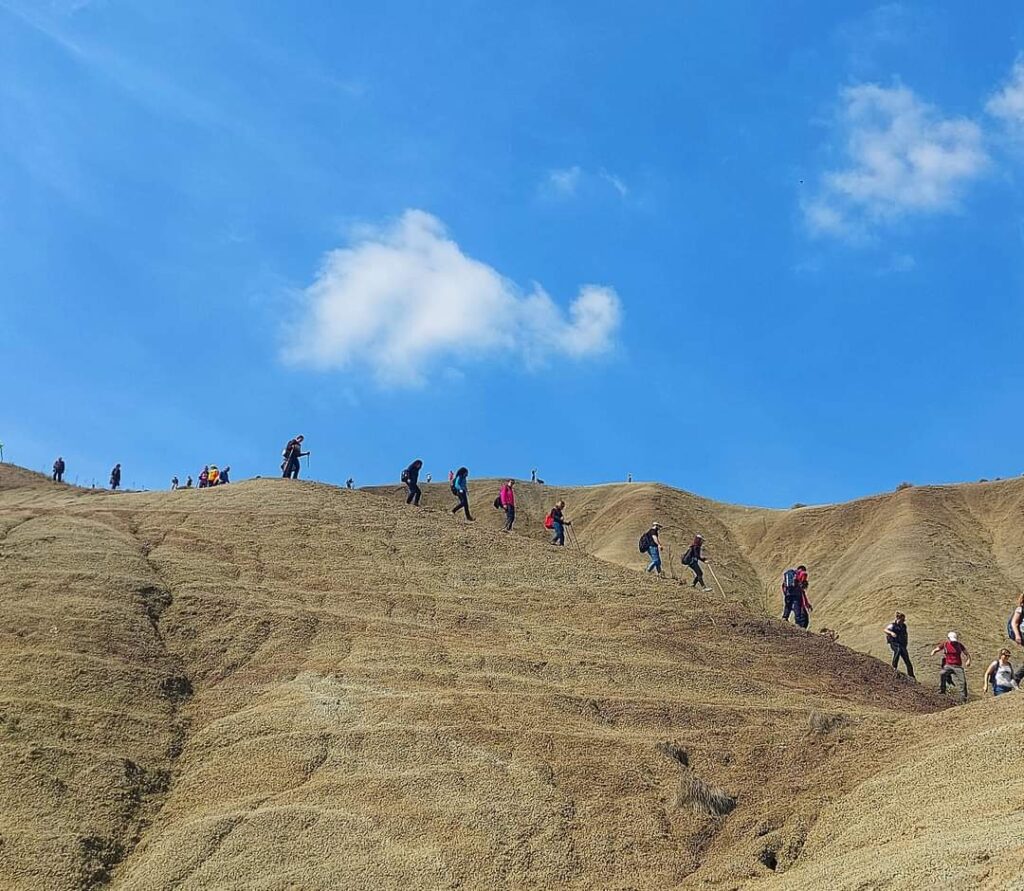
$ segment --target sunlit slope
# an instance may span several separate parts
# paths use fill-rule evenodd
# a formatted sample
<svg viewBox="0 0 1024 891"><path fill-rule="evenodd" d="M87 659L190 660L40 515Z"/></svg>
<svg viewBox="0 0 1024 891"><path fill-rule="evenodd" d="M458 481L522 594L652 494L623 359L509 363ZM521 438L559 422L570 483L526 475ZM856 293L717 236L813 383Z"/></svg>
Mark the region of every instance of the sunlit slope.
<svg viewBox="0 0 1024 891"><path fill-rule="evenodd" d="M812 629L836 628L845 644L880 657L889 657L882 630L898 608L908 615L911 654L928 679L936 670L927 652L952 629L957 630L980 659L992 657L1005 638L1005 623L1024 584L1024 479L990 483L935 487L913 487L844 504L779 511L727 505L663 486L642 483L570 488L519 483L519 532L543 539L542 519L556 498L565 498L582 549L604 559L640 570L648 563L635 546L640 534L655 520L663 524L666 570L686 581L693 576L678 560L695 533L704 534L707 554L726 594L762 613L781 615L780 577L786 568L804 562L811 574ZM491 506L499 480L470 481L477 522L498 529L503 515ZM425 504L450 505L454 501L444 487L430 486ZM399 489L377 490L398 501Z"/></svg>
<svg viewBox="0 0 1024 891"><path fill-rule="evenodd" d="M895 751L906 715L934 711L937 700L861 654L754 618L745 608L526 537L459 522L442 510L409 510L396 497L269 479L204 491L107 495L18 479L0 467L0 542L4 724L1 728L0 885L21 888L83 888L106 882L117 888L292 887L493 887L497 885L658 887L709 882L728 887L768 874L766 849L780 871L796 860L821 808L873 775ZM673 742L675 759L658 749Z"/></svg>

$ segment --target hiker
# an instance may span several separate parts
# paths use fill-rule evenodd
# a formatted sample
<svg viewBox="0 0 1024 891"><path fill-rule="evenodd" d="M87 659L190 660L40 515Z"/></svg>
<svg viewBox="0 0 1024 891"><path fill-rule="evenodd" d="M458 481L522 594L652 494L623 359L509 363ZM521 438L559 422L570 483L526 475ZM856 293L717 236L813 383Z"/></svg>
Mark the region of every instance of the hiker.
<svg viewBox="0 0 1024 891"><path fill-rule="evenodd" d="M65 463L63 457L58 457L53 465L53 473L52 480L58 482L63 482L63 477L65 470Z"/></svg>
<svg viewBox="0 0 1024 891"><path fill-rule="evenodd" d="M419 474L423 465L422 460L418 459L412 462L401 474L401 481L405 483L408 489L407 505L412 504L419 507L422 492L418 485Z"/></svg>
<svg viewBox="0 0 1024 891"><path fill-rule="evenodd" d="M535 468L531 470L531 482L536 484L537 480L537 472L536 468Z"/></svg>
<svg viewBox="0 0 1024 891"><path fill-rule="evenodd" d="M1019 645L1024 647L1024 592L1019 597L1014 611L1008 621L1007 626L1007 631L1008 637Z"/></svg>
<svg viewBox="0 0 1024 891"><path fill-rule="evenodd" d="M809 617L808 613L811 608L806 596L806 590L809 584L806 566L801 564L795 569L787 569L783 576L782 587L784 602L784 610L782 620L788 622L790 614L793 614L795 623L798 627L807 628L809 623Z"/></svg>
<svg viewBox="0 0 1024 891"><path fill-rule="evenodd" d="M192 488L193 486L193 480L190 474L187 478L185 486L187 488Z"/></svg>
<svg viewBox="0 0 1024 891"><path fill-rule="evenodd" d="M121 481L121 467L120 463L117 463L112 470L110 476L110 486L111 490L116 490L119 488Z"/></svg>
<svg viewBox="0 0 1024 891"><path fill-rule="evenodd" d="M199 473L198 480L198 488L202 489L208 487L209 483L209 466L204 466L203 470Z"/></svg>
<svg viewBox="0 0 1024 891"><path fill-rule="evenodd" d="M350 477L350 478L347 479L346 484L346 488L350 490L354 488L354 479Z"/></svg>
<svg viewBox="0 0 1024 891"><path fill-rule="evenodd" d="M1011 654L1009 649L1004 648L999 651L997 660L991 663L986 671L984 679L984 691L987 691L991 682L993 696L998 696L1018 689L1018 682L1014 673L1014 667L1010 662Z"/></svg>
<svg viewBox="0 0 1024 891"><path fill-rule="evenodd" d="M700 585L703 591L708 592L713 590L705 584L700 562L710 562L709 558L703 557L701 552L703 541L702 535L698 534L694 537L692 544L684 555L681 560L682 564L690 568L694 573L694 578L691 587L696 587Z"/></svg>
<svg viewBox="0 0 1024 891"><path fill-rule="evenodd" d="M428 472L426 476L426 481L429 485L432 481L432 474Z"/></svg>
<svg viewBox="0 0 1024 891"><path fill-rule="evenodd" d="M282 454L283 459L282 468L284 478L298 479L300 466L300 458L304 456L309 455L309 451L303 452L302 447L304 439L304 435L298 435L288 442L285 447Z"/></svg>
<svg viewBox="0 0 1024 891"><path fill-rule="evenodd" d="M971 658L967 648L958 639L956 631L950 631L947 636L947 640L936 645L929 655L934 655L942 651L943 655L940 676L940 694L945 694L947 685L959 682L961 689L961 702L966 703L968 696L967 682L965 668L970 666Z"/></svg>
<svg viewBox="0 0 1024 891"><path fill-rule="evenodd" d="M454 473L450 487L452 492L459 500L457 504L452 509L452 514L456 513L460 510L464 510L467 521L473 521L470 511L468 499L468 487L467 483L468 469L465 467L461 467Z"/></svg>
<svg viewBox="0 0 1024 891"><path fill-rule="evenodd" d="M179 481L177 476L173 476L171 483L171 490L173 491L179 489Z"/></svg>
<svg viewBox="0 0 1024 891"><path fill-rule="evenodd" d="M894 671L898 671L898 662L902 657L907 673L907 677L915 678L914 670L908 654L908 629L906 624L905 615L901 612L896 612L894 620L884 628L887 642L892 652L892 667Z"/></svg>
<svg viewBox="0 0 1024 891"><path fill-rule="evenodd" d="M660 542L659 531L661 527L659 523L654 522L646 533L641 537L639 545L641 552L647 553L650 559L646 572L656 571L660 576L662 573L662 565L660 555Z"/></svg>
<svg viewBox="0 0 1024 891"><path fill-rule="evenodd" d="M511 532L513 528L516 514L515 507L515 490L514 492L515 480L509 479L501 488L499 495L499 501L501 506L505 512L505 523L504 532Z"/></svg>
<svg viewBox="0 0 1024 891"><path fill-rule="evenodd" d="M633 481L632 474L628 472L627 477L627 483L632 483Z"/></svg>
<svg viewBox="0 0 1024 891"><path fill-rule="evenodd" d="M565 526L572 525L571 521L564 517L564 512L565 504L564 500L560 500L554 506L549 513L545 521L545 527L554 531L554 535L550 544L558 546L564 546L565 542Z"/></svg>
<svg viewBox="0 0 1024 891"><path fill-rule="evenodd" d="M220 472L218 482L219 485L227 484L230 483L229 475L230 473L230 466L225 466Z"/></svg>

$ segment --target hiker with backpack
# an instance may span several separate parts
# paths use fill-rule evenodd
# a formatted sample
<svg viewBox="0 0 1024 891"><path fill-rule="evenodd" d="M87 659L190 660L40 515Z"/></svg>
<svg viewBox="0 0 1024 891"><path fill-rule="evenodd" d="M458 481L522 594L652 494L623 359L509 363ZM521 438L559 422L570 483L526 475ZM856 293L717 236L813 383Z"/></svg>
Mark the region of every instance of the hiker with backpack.
<svg viewBox="0 0 1024 891"><path fill-rule="evenodd" d="M53 471L52 480L58 482L63 482L63 477L65 470L65 463L63 457L58 457L53 465Z"/></svg>
<svg viewBox="0 0 1024 891"><path fill-rule="evenodd" d="M416 459L401 473L401 481L406 484L408 490L407 503L415 506L419 506L422 493L418 483L419 475L424 462L420 459Z"/></svg>
<svg viewBox="0 0 1024 891"><path fill-rule="evenodd" d="M505 521L504 532L511 532L513 528L516 514L515 505L515 490L514 492L515 480L509 479L501 487L498 498L498 504L505 512Z"/></svg>
<svg viewBox="0 0 1024 891"><path fill-rule="evenodd" d="M309 455L309 451L302 451L302 446L304 439L304 435L298 435L287 443L282 454L283 459L282 464L283 478L298 479L300 467L300 458Z"/></svg>
<svg viewBox="0 0 1024 891"><path fill-rule="evenodd" d="M1007 623L1007 632L1009 639L1013 641L1020 646L1024 646L1024 594L1020 594L1016 606Z"/></svg>
<svg viewBox="0 0 1024 891"><path fill-rule="evenodd" d="M966 704L968 697L968 689L965 668L970 666L971 658L967 649L959 640L956 631L950 631L947 636L947 640L941 642L935 646L930 655L943 653L940 676L940 694L945 694L948 685L958 683L961 688L961 702Z"/></svg>
<svg viewBox="0 0 1024 891"><path fill-rule="evenodd" d="M784 603L783 621L789 621L789 616L793 614L795 624L800 627L806 628L809 623L808 611L810 604L806 597L806 590L808 586L808 576L806 566L801 564L795 569L787 569L783 575L782 588Z"/></svg>
<svg viewBox="0 0 1024 891"><path fill-rule="evenodd" d="M173 491L179 489L179 480L177 476L173 476L171 482L171 490Z"/></svg>
<svg viewBox="0 0 1024 891"><path fill-rule="evenodd" d="M643 534L640 539L638 545L640 552L648 554L650 562L645 572L656 571L660 576L662 573L662 565L660 555L660 542L659 531L661 527L659 523L654 522L648 531Z"/></svg>
<svg viewBox="0 0 1024 891"><path fill-rule="evenodd" d="M121 481L121 467L120 463L117 463L112 470L110 476L110 488L115 491L119 488Z"/></svg>
<svg viewBox="0 0 1024 891"><path fill-rule="evenodd" d="M701 552L703 543L702 535L696 534L690 546L681 559L682 564L693 570L694 578L691 587L697 587L699 584L703 591L708 592L713 590L705 584L702 570L699 563L703 562L707 563L711 560L703 556Z"/></svg>
<svg viewBox="0 0 1024 891"><path fill-rule="evenodd" d="M207 464L198 475L198 488L202 489L208 487L209 483L209 467Z"/></svg>
<svg viewBox="0 0 1024 891"><path fill-rule="evenodd" d="M452 509L452 514L456 513L460 510L464 511L467 521L473 521L471 514L468 499L468 485L467 483L468 471L467 467L460 467L454 474L450 486L452 494L458 498L458 502Z"/></svg>
<svg viewBox="0 0 1024 891"><path fill-rule="evenodd" d="M897 612L893 622L889 623L884 629L886 640L892 652L892 667L894 671L898 671L898 660L903 660L909 678L915 678L914 670L909 657L908 648L908 629L906 624L905 615L901 612Z"/></svg>
<svg viewBox="0 0 1024 891"><path fill-rule="evenodd" d="M553 507L545 519L545 528L554 532L551 544L564 547L565 541L565 526L572 525L570 520L564 518L564 512L565 504L564 500L560 500Z"/></svg>
<svg viewBox="0 0 1024 891"><path fill-rule="evenodd" d="M230 470L230 466L225 466L220 472L218 481L218 485L222 485L230 483L230 477L229 479Z"/></svg>
<svg viewBox="0 0 1024 891"><path fill-rule="evenodd" d="M1004 648L999 651L997 659L988 666L984 678L984 692L988 690L991 683L993 696L998 696L1019 689L1018 681L1012 663L1010 662L1011 654L1009 649Z"/></svg>

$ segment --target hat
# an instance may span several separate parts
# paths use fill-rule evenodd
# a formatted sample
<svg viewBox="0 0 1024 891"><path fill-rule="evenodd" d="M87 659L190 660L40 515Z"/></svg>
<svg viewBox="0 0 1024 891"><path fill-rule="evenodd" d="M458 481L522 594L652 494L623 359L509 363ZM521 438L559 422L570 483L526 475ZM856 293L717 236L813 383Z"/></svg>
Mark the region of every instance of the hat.
<svg viewBox="0 0 1024 891"><path fill-rule="evenodd" d="M651 528L660 528L661 523L656 522L651 523Z"/></svg>
<svg viewBox="0 0 1024 891"><path fill-rule="evenodd" d="M958 638L956 631L950 631L947 636L949 641L953 642L957 642Z"/></svg>

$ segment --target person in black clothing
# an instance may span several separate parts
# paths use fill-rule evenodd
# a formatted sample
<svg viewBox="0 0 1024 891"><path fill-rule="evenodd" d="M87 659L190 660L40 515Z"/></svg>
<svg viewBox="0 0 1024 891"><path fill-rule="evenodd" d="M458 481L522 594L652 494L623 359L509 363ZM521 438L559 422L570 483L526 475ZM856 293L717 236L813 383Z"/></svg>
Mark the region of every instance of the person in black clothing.
<svg viewBox="0 0 1024 891"><path fill-rule="evenodd" d="M406 483L408 490L407 504L419 505L422 493L418 483L419 474L423 465L422 460L418 459L410 464L405 470L402 475L402 480Z"/></svg>
<svg viewBox="0 0 1024 891"><path fill-rule="evenodd" d="M915 678L915 673L908 654L908 631L904 613L896 612L894 621L887 625L884 630L887 642L892 652L892 668L898 672L898 662L902 658L909 678Z"/></svg>
<svg viewBox="0 0 1024 891"><path fill-rule="evenodd" d="M53 463L53 481L62 482L65 469L65 463L62 457L60 457Z"/></svg>
<svg viewBox="0 0 1024 891"><path fill-rule="evenodd" d="M302 446L304 438L302 435L298 435L287 443L283 453L283 458L282 469L284 478L298 479L300 467L300 458L311 454L307 451L302 451Z"/></svg>
<svg viewBox="0 0 1024 891"><path fill-rule="evenodd" d="M694 573L694 579L692 583L692 587L701 586L702 590L707 591L711 590L704 582L702 570L700 566L700 562L710 562L708 558L704 558L701 553L703 541L702 535L698 534L695 537L691 545L682 558L682 564L690 568Z"/></svg>
<svg viewBox="0 0 1024 891"><path fill-rule="evenodd" d="M467 482L468 470L466 467L460 467L456 472L451 484L451 491L459 500L457 504L452 508L452 513L456 513L460 510L464 510L467 521L472 521L468 500L468 486Z"/></svg>
<svg viewBox="0 0 1024 891"><path fill-rule="evenodd" d="M113 491L119 488L121 480L121 466L118 462L111 471L110 480L110 486Z"/></svg>

